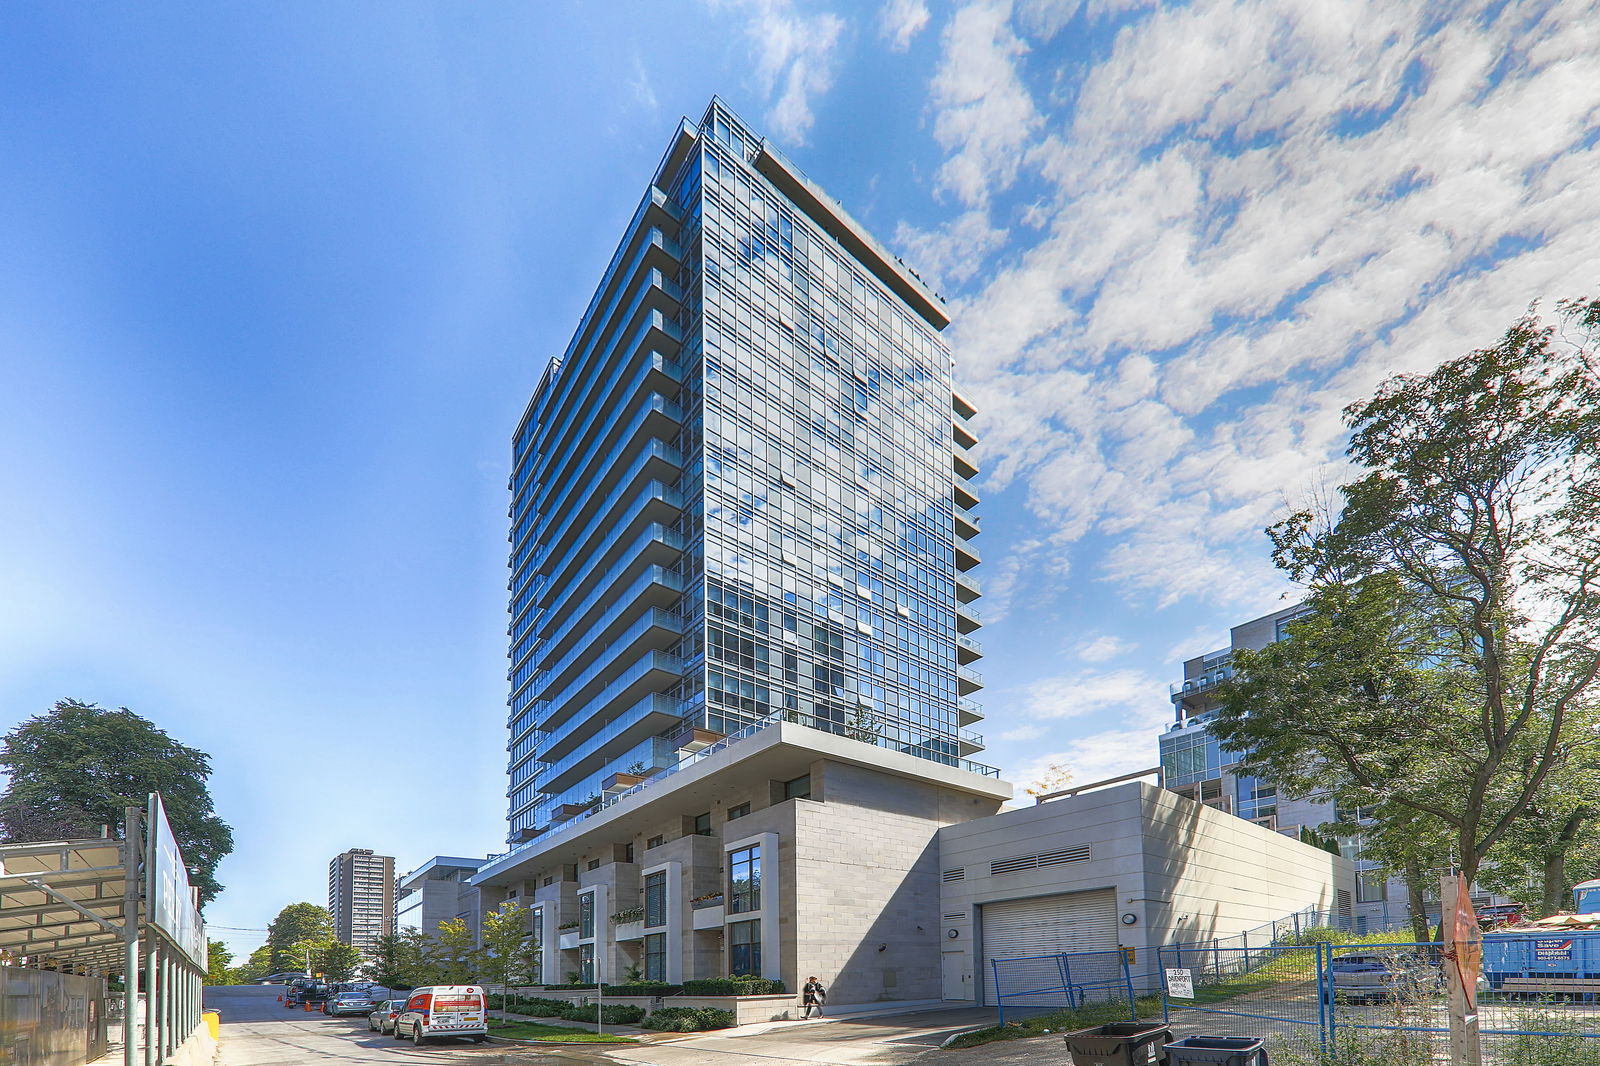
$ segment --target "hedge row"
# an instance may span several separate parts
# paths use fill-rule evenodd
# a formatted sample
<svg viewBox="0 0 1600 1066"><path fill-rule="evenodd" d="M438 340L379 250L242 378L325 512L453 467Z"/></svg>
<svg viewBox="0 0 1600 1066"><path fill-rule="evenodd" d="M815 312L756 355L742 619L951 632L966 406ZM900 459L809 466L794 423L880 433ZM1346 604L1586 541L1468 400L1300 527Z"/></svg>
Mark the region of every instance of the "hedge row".
<svg viewBox="0 0 1600 1066"><path fill-rule="evenodd" d="M582 1005L566 1001L537 997L510 997L505 1008L511 1012L537 1018L560 1018L564 1020L595 1023L600 1006L596 1004ZM639 1023L645 1016L645 1011L639 1007L623 1004L606 1004L603 1009L603 1015L598 1019L607 1024L621 1025Z"/></svg>
<svg viewBox="0 0 1600 1066"><path fill-rule="evenodd" d="M733 1012L715 1008L666 1007L652 1013L640 1023L642 1028L667 1032L694 1032L730 1028L736 1024L736 1018Z"/></svg>
<svg viewBox="0 0 1600 1066"><path fill-rule="evenodd" d="M711 979L691 980L683 982L683 991L684 995L705 996L752 995L783 994L786 990L781 980L768 980L755 977L731 977Z"/></svg>

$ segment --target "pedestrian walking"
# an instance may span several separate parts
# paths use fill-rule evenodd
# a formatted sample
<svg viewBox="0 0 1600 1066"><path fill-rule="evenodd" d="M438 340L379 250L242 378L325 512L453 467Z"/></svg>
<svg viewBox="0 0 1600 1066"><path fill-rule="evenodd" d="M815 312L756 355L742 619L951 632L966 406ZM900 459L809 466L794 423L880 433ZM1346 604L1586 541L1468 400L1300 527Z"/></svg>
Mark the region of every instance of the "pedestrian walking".
<svg viewBox="0 0 1600 1066"><path fill-rule="evenodd" d="M816 975L807 978L803 988L803 1013L802 1020L810 1020L813 1008L816 1012L816 1016L820 1018L822 1014L822 1009L826 999L826 989Z"/></svg>

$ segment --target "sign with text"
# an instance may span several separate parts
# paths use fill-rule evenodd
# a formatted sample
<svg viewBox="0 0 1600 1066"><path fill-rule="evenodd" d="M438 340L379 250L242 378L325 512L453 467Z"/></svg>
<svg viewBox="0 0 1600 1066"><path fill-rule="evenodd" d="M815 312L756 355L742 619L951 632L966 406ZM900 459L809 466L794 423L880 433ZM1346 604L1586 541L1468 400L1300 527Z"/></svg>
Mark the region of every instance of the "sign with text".
<svg viewBox="0 0 1600 1066"><path fill-rule="evenodd" d="M1168 997L1178 999L1194 999L1192 972L1190 968L1172 968L1164 971Z"/></svg>
<svg viewBox="0 0 1600 1066"><path fill-rule="evenodd" d="M1574 941L1571 939L1553 940L1534 940L1534 951L1535 959L1540 961L1553 960L1568 960L1572 958L1572 950Z"/></svg>
<svg viewBox="0 0 1600 1066"><path fill-rule="evenodd" d="M207 952L203 927L181 851L169 824L159 794L151 794L148 801L146 836L146 892L147 920L160 931L197 966L204 970L207 966Z"/></svg>

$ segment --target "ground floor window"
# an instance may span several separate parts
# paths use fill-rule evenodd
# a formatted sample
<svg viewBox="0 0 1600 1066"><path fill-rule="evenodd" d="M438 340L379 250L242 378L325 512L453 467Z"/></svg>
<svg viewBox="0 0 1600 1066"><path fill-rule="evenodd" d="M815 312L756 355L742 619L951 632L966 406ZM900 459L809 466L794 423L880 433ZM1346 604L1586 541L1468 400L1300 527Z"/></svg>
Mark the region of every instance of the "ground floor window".
<svg viewBox="0 0 1600 1066"><path fill-rule="evenodd" d="M729 972L734 975L761 975L761 950L759 920L734 923L728 927L729 945Z"/></svg>
<svg viewBox="0 0 1600 1066"><path fill-rule="evenodd" d="M582 944L579 950L579 973L580 983L591 983L595 981L594 944Z"/></svg>
<svg viewBox="0 0 1600 1066"><path fill-rule="evenodd" d="M647 981L666 981L666 934L647 934L643 941L643 978Z"/></svg>

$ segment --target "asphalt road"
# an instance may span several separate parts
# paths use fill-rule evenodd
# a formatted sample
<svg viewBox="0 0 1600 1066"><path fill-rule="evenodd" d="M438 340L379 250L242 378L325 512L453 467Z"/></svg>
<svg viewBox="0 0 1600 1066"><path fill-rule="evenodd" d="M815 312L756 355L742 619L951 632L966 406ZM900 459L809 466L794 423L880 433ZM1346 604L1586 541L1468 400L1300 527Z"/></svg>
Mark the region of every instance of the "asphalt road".
<svg viewBox="0 0 1600 1066"><path fill-rule="evenodd" d="M336 1018L284 1008L276 999L284 991L278 986L207 987L204 1006L221 1011L222 1031L221 1063L225 1066L302 1066L309 1063L480 1066L504 1063L525 1066L749 1066L903 1066L926 1056L943 1063L943 1054L935 1050L947 1034L990 1020L993 1011L972 1008L857 1020L775 1023L764 1030L733 1036L714 1034L655 1038L639 1045L570 1046L546 1050L503 1045L439 1044L421 1047L369 1032L365 1018Z"/></svg>
<svg viewBox="0 0 1600 1066"><path fill-rule="evenodd" d="M303 1066L308 1063L380 1063L389 1066L430 1066L434 1064L555 1063L556 1059L527 1054L509 1055L504 1048L474 1045L469 1042L429 1044L419 1048L390 1036L369 1032L366 1017L329 1018L320 1013L286 1009L277 999L285 990L280 986L222 986L205 988L204 1007L221 1011L222 1061L227 1066Z"/></svg>

